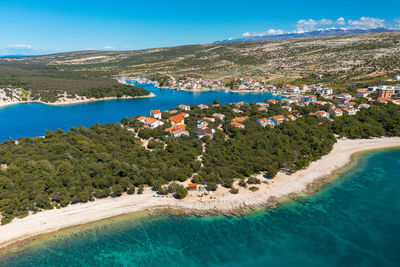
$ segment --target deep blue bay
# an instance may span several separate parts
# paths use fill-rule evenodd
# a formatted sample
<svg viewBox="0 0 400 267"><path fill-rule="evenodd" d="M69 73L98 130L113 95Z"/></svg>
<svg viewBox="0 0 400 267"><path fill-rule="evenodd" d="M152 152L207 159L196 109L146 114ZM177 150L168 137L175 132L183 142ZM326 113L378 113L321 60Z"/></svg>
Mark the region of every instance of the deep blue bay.
<svg viewBox="0 0 400 267"><path fill-rule="evenodd" d="M400 230L400 149L385 150L368 152L361 157L357 166L343 174L334 182L319 192L307 197L297 199L283 205L274 210L263 211L240 218L212 217L180 217L172 215L160 215L142 218L129 217L107 221L98 225L81 227L64 234L58 234L36 245L30 246L17 253L6 255L0 262L1 266L244 266L343 266L400 266L400 246L399 242Z"/></svg>
<svg viewBox="0 0 400 267"><path fill-rule="evenodd" d="M243 101L248 102L258 102L267 99L273 98L271 94L267 93L234 93L222 91L213 91L197 93L156 88L152 85L141 84L140 86L156 94L156 97L148 98L129 99L93 102L80 104L59 106L52 106L36 103L19 104L0 108L0 141L8 140L11 137L15 139L22 137L43 136L46 129L51 130L59 129L67 130L74 126L83 126L87 127L97 123L113 123L120 122L121 119L135 115L142 115L147 114L152 109L156 109L165 110L175 108L180 104L191 104L212 103L213 100L219 100L221 104Z"/></svg>
<svg viewBox="0 0 400 267"><path fill-rule="evenodd" d="M227 266L400 266L400 149L389 149L364 153L358 164L320 191L309 196L291 200L275 209L253 213L241 218L213 217L182 217L170 214L150 215L130 215L50 234L35 241L28 241L14 252L0 256L0 266ZM46 129L54 130L58 128L66 130L73 126L89 126L95 123L119 122L122 118L146 113L151 109L167 110L181 104L191 104L210 103L216 99L223 103L244 101L253 103L273 97L269 94L243 94L220 92L204 92L197 94L189 92L158 89L151 85L142 86L158 96L153 98L107 101L65 106L49 106L41 104L21 104L0 108L0 141L23 136L43 136Z"/></svg>

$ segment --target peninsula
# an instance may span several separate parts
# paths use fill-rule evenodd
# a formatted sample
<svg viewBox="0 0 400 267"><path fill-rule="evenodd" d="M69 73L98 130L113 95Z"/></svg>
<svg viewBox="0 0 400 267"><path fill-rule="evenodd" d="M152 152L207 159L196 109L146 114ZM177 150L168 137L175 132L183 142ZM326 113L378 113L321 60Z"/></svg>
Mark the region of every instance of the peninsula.
<svg viewBox="0 0 400 267"><path fill-rule="evenodd" d="M228 188L220 187L211 195L199 197L197 192L180 201L170 196L160 196L149 188L145 188L142 194L134 194L130 195L125 193L119 197L108 197L90 202L71 205L61 209L48 210L31 215L27 217L13 220L12 223L0 226L0 249L17 242L36 236L70 227L89 223L121 215L142 211L151 211L163 209L174 210L188 214L239 214L245 209L264 207L274 207L280 198L293 197L298 194L309 193L320 187L326 179L339 172L341 168L351 163L352 156L358 152L374 149L380 149L400 146L400 137L347 140L339 140L334 146L332 151L321 159L311 163L307 169L299 171L291 175L280 172L271 182L259 175L260 180L269 182L259 184L259 190L255 192L246 189L240 190L239 194L230 194Z"/></svg>

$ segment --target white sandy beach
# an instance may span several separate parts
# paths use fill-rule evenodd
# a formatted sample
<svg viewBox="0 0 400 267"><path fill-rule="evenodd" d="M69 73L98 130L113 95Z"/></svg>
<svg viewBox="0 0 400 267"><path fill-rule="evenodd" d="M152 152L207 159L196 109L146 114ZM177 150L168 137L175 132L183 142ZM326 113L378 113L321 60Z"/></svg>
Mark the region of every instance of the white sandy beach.
<svg viewBox="0 0 400 267"><path fill-rule="evenodd" d="M85 103L101 101L105 101L121 99L127 99L144 98L148 98L157 96L153 93L148 94L150 95L142 96L135 96L133 97L129 96L115 97L93 98L80 97L74 98L67 98L65 97L61 98L55 102L51 103L37 100L21 101L5 101L0 102L0 108L2 107L19 104L28 103L39 103L47 105L57 106L68 105L80 104Z"/></svg>
<svg viewBox="0 0 400 267"><path fill-rule="evenodd" d="M307 169L299 171L291 175L280 173L267 184L256 185L260 188L256 193L240 187L239 194L230 194L226 188L219 187L217 191L212 194L212 200L209 195L201 198L193 192L183 200L178 200L171 197L160 197L148 188L143 194L126 195L116 198L101 199L91 202L71 205L65 208L44 211L19 219L15 219L10 223L0 227L0 247L4 247L18 241L42 234L52 232L69 227L88 223L120 215L146 210L153 210L163 208L181 210L188 213L228 213L239 209L261 207L267 204L271 197L278 198L306 191L307 186L320 179L332 175L341 167L348 165L351 161L352 154L366 150L400 146L400 137L364 139L356 140L340 140L335 144L331 153L312 163ZM261 173L258 177L263 181L267 181Z"/></svg>

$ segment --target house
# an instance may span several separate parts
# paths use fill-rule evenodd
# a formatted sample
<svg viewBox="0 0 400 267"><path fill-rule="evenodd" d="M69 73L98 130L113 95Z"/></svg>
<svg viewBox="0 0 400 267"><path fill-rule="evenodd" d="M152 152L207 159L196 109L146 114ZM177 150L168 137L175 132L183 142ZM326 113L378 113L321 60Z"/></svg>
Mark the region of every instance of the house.
<svg viewBox="0 0 400 267"><path fill-rule="evenodd" d="M188 184L188 185L187 189L190 190L197 190L197 184L195 183L192 183Z"/></svg>
<svg viewBox="0 0 400 267"><path fill-rule="evenodd" d="M353 102L345 102L344 105L349 108L351 108L357 105L357 103Z"/></svg>
<svg viewBox="0 0 400 267"><path fill-rule="evenodd" d="M204 129L198 128L196 132L196 136L200 139L206 136L208 136L212 139L213 137L213 133L216 131L213 129L207 129L209 128Z"/></svg>
<svg viewBox="0 0 400 267"><path fill-rule="evenodd" d="M180 116L181 116L185 118L189 117L189 114L187 113L183 113L183 112L177 115Z"/></svg>
<svg viewBox="0 0 400 267"><path fill-rule="evenodd" d="M266 101L267 103L272 104L277 104L279 101L275 99L270 99Z"/></svg>
<svg viewBox="0 0 400 267"><path fill-rule="evenodd" d="M299 87L300 90L303 91L308 91L309 89L308 85L304 84L301 84Z"/></svg>
<svg viewBox="0 0 400 267"><path fill-rule="evenodd" d="M367 109L371 106L369 104L361 104L357 107L361 108L365 108Z"/></svg>
<svg viewBox="0 0 400 267"><path fill-rule="evenodd" d="M167 120L169 120L172 126L183 125L184 125L184 117L177 115L173 116L172 116Z"/></svg>
<svg viewBox="0 0 400 267"><path fill-rule="evenodd" d="M303 96L302 101L306 103L312 103L317 101L317 97L314 95L310 95L306 96Z"/></svg>
<svg viewBox="0 0 400 267"><path fill-rule="evenodd" d="M190 111L190 106L181 104L182 105L180 105L177 107L186 111Z"/></svg>
<svg viewBox="0 0 400 267"><path fill-rule="evenodd" d="M356 113L360 110L353 108L344 108L343 110L346 114L351 115L356 115Z"/></svg>
<svg viewBox="0 0 400 267"><path fill-rule="evenodd" d="M316 114L317 116L325 118L329 118L329 113L325 112L327 111L319 110L321 111L317 111Z"/></svg>
<svg viewBox="0 0 400 267"><path fill-rule="evenodd" d="M377 101L381 103L385 103L386 105L387 102L391 102L393 100L389 98L385 98L379 97L378 96Z"/></svg>
<svg viewBox="0 0 400 267"><path fill-rule="evenodd" d="M341 93L340 95L335 98L341 103L344 103L349 101L353 98L350 94L346 93Z"/></svg>
<svg viewBox="0 0 400 267"><path fill-rule="evenodd" d="M244 129L245 127L245 125L237 122L232 121L231 124L232 126L237 128Z"/></svg>
<svg viewBox="0 0 400 267"><path fill-rule="evenodd" d="M257 106L262 108L266 108L270 106L269 105L268 103L260 102L261 103L256 103Z"/></svg>
<svg viewBox="0 0 400 267"><path fill-rule="evenodd" d="M208 105L202 104L201 104L197 106L201 109L208 109L209 108Z"/></svg>
<svg viewBox="0 0 400 267"><path fill-rule="evenodd" d="M274 121L271 120L266 118L262 118L257 120L256 119L256 123L263 127L266 127L267 125L273 127L275 125Z"/></svg>
<svg viewBox="0 0 400 267"><path fill-rule="evenodd" d="M197 128L204 129L206 129L208 127L208 123L207 122L203 120L199 120L198 122L197 120Z"/></svg>
<svg viewBox="0 0 400 267"><path fill-rule="evenodd" d="M368 94L369 96L372 92L371 91L363 90L359 90L357 94L357 95L359 98L363 98L368 97Z"/></svg>
<svg viewBox="0 0 400 267"><path fill-rule="evenodd" d="M171 131L171 136L174 137L189 136L189 132L186 130L184 129L178 128L176 129Z"/></svg>
<svg viewBox="0 0 400 267"><path fill-rule="evenodd" d="M343 115L343 111L339 108L333 108L329 110L329 113L333 116L341 116Z"/></svg>
<svg viewBox="0 0 400 267"><path fill-rule="evenodd" d="M209 117L203 117L202 120L211 122L215 122L215 118Z"/></svg>
<svg viewBox="0 0 400 267"><path fill-rule="evenodd" d="M246 104L246 103L242 101L234 104L238 107L240 107Z"/></svg>
<svg viewBox="0 0 400 267"><path fill-rule="evenodd" d="M315 104L322 107L323 106L327 103L323 101L316 101Z"/></svg>
<svg viewBox="0 0 400 267"><path fill-rule="evenodd" d="M383 89L378 92L378 97L387 98L391 98L394 93L395 93L394 89Z"/></svg>
<svg viewBox="0 0 400 267"><path fill-rule="evenodd" d="M286 120L284 116L282 115L278 115L276 116L270 117L269 119L273 121L275 125L278 125Z"/></svg>
<svg viewBox="0 0 400 267"><path fill-rule="evenodd" d="M162 119L161 111L159 110L151 110L150 112L150 116L157 119Z"/></svg>
<svg viewBox="0 0 400 267"><path fill-rule="evenodd" d="M154 118L142 116L140 117L138 117L137 120L143 123L145 128L148 128L153 129L158 127L164 124L165 123Z"/></svg>
<svg viewBox="0 0 400 267"><path fill-rule="evenodd" d="M286 115L284 116L286 120L292 120L292 121L296 120L296 117L294 115L288 114L290 115Z"/></svg>
<svg viewBox="0 0 400 267"><path fill-rule="evenodd" d="M282 106L278 109L285 109L289 111L290 113L292 111L292 107L290 106Z"/></svg>
<svg viewBox="0 0 400 267"><path fill-rule="evenodd" d="M285 104L289 104L293 103L293 100L289 99L281 99L281 102Z"/></svg>
<svg viewBox="0 0 400 267"><path fill-rule="evenodd" d="M233 107L232 112L239 113L243 113L243 111L235 108L234 109Z"/></svg>
<svg viewBox="0 0 400 267"><path fill-rule="evenodd" d="M236 117L232 119L232 122L239 122L239 123L243 122L248 119L248 116L244 116L242 117Z"/></svg>
<svg viewBox="0 0 400 267"><path fill-rule="evenodd" d="M225 116L224 114L216 113L215 112L212 116L221 120L222 122L224 120Z"/></svg>

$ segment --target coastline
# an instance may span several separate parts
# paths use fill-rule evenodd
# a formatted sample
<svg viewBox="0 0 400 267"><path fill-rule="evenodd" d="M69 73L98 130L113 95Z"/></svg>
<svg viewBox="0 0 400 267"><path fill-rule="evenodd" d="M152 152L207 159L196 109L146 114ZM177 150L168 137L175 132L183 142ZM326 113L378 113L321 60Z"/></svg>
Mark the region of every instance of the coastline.
<svg viewBox="0 0 400 267"><path fill-rule="evenodd" d="M67 99L66 101L52 102L54 103L44 102L39 100L27 101L18 101L6 103L0 103L0 108L3 107L20 104L29 103L38 103L46 105L55 106L72 105L76 104L80 104L92 102L105 101L115 100L122 99L126 99L147 98L153 97L157 96L153 93L151 91L149 95L141 96L132 96L114 97L94 98L74 99Z"/></svg>
<svg viewBox="0 0 400 267"><path fill-rule="evenodd" d="M0 227L0 249L9 245L35 236L49 233L68 228L127 214L145 211L154 211L165 210L174 211L184 214L220 214L227 215L242 214L243 210L264 207L273 208L277 206L277 199L291 198L298 195L313 192L325 184L327 179L336 175L352 165L356 153L377 149L381 149L400 146L400 137L385 137L381 138L349 140L338 140L331 152L320 159L311 163L307 169L299 171L291 175L280 173L272 180L264 179L262 173L256 176L265 183L256 186L260 188L255 193L240 187L239 194L230 194L227 189L220 186L213 194L211 200L209 196L201 198L193 195L182 200L178 200L171 197L156 197L154 192L147 188L143 194L126 195L115 198L98 199L92 202L75 204L61 209L55 209L40 212L21 219L15 219L10 223Z"/></svg>

